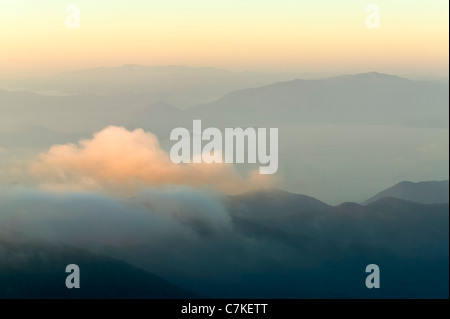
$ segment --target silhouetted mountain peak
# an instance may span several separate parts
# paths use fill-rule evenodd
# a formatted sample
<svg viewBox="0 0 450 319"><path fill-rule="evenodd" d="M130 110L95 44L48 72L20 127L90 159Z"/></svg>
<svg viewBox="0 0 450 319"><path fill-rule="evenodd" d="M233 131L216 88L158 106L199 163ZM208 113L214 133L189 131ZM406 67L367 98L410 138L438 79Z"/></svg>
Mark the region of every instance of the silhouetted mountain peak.
<svg viewBox="0 0 450 319"><path fill-rule="evenodd" d="M301 194L297 194L293 193L283 190L275 188L270 188L272 189L259 190L238 195L234 196L237 200L243 200L256 201L261 203L265 202L272 203L293 201L297 203L301 203L300 202L309 206L312 205L318 208L324 208L330 206L325 203L313 197Z"/></svg>
<svg viewBox="0 0 450 319"><path fill-rule="evenodd" d="M364 202L363 204L369 204L385 197L391 197L424 204L447 203L449 202L449 181L425 181L416 183L408 181L403 181L385 190L378 193Z"/></svg>
<svg viewBox="0 0 450 319"><path fill-rule="evenodd" d="M380 81L390 80L411 81L407 79L400 77L396 75L394 75L383 73L376 72L372 71L372 72L361 73L355 74L346 75L335 77L335 79L347 79L371 81Z"/></svg>

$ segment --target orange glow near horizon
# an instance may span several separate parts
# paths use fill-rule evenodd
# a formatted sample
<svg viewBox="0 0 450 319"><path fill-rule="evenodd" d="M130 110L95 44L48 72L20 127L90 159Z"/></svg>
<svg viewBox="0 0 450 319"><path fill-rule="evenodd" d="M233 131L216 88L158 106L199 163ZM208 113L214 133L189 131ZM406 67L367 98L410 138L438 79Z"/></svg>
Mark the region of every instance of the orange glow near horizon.
<svg viewBox="0 0 450 319"><path fill-rule="evenodd" d="M282 1L285 7L264 1L260 3L249 1L248 7L239 7L241 11L220 11L221 7L197 0L191 2L207 6L203 9L191 10L187 7L175 10L180 1L169 0L174 7L150 8L143 4L142 10L137 6L125 9L115 0L112 7L91 4L79 0L81 28L69 30L65 25L66 14L64 6L52 0L45 4L45 8L19 1L21 8L14 2L5 4L7 15L4 19L0 18L0 77L14 77L52 74L60 71L103 66L108 67L125 64L211 66L234 70L252 70L294 72L345 72L376 71L400 74L416 74L448 76L448 2L444 1L427 8L428 3L395 6L385 1L380 1L381 25L380 29L368 29L365 25L366 14L364 6L355 1L346 1L342 8L332 1L327 1L330 11L315 11L314 4L309 4L307 10L299 5L298 12L293 11L294 5L291 1Z"/></svg>

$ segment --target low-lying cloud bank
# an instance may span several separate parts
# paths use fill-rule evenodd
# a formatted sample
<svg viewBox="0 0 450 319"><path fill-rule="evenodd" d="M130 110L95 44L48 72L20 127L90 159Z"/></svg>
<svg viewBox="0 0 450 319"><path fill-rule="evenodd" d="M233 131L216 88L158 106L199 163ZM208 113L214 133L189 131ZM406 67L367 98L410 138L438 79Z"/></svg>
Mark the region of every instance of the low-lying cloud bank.
<svg viewBox="0 0 450 319"><path fill-rule="evenodd" d="M5 189L0 189L0 235L2 229L15 234L13 240L19 239L44 241L54 244L62 244L75 246L115 257L144 268L189 288L186 282L200 283L204 280L211 281L210 276L222 280L243 269L257 269L266 266L259 266L262 256L277 250L250 238L246 239L234 231L231 217L223 203L222 196L216 192L207 192L185 187L173 187L143 190L138 195L128 198L119 198L99 192L57 192L19 187L10 187Z"/></svg>
<svg viewBox="0 0 450 319"><path fill-rule="evenodd" d="M161 189L149 189L142 192L137 196L125 199L116 198L99 193L73 192L62 193L45 190L38 190L20 187L1 189L0 200L0 225L5 228L19 232L30 238L34 237L66 244L96 243L100 245L116 245L123 246L147 243L160 243L164 238L192 238L201 237L219 231L223 231L230 227L230 220L226 209L220 204L219 195L213 193L207 194L191 189L182 187Z"/></svg>
<svg viewBox="0 0 450 319"><path fill-rule="evenodd" d="M0 248L2 240L2 232L9 234L7 240L45 241L51 244L67 244L117 258L150 271L184 288L207 297L262 298L366 297L375 296L364 286L365 266L371 263L379 264L384 275L384 289L376 296L387 298L448 296L448 226L448 205L421 205L407 202L389 201L371 209L370 216L358 211L357 204L336 206L328 213L307 209L300 202L288 200L264 202L263 197L225 197L219 193L186 187L146 188L131 198L117 197L98 192L58 192L18 187L0 188ZM405 291L404 287L412 278L421 283ZM398 242L379 240L386 237L395 238ZM409 206L412 214L404 214Z"/></svg>

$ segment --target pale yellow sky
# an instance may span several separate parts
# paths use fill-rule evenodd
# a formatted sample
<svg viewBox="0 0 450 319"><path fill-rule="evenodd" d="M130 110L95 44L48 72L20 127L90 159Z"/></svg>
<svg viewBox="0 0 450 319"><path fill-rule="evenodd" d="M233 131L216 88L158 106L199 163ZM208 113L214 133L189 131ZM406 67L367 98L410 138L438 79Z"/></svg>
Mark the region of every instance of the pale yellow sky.
<svg viewBox="0 0 450 319"><path fill-rule="evenodd" d="M235 70L291 71L300 72L353 72L376 71L389 73L448 76L449 33L448 24L448 0L414 1L399 0L393 1L382 0L373 2L355 0L340 1L334 0L310 1L284 0L214 0L169 0L161 1L77 0L73 1L80 9L80 28L69 29L66 25L66 6L72 2L57 0L38 1L10 0L0 0L0 77L11 76L15 77L56 73L63 70L127 64L209 66ZM372 3L378 5L380 12L380 28L370 29L366 27L366 5Z"/></svg>

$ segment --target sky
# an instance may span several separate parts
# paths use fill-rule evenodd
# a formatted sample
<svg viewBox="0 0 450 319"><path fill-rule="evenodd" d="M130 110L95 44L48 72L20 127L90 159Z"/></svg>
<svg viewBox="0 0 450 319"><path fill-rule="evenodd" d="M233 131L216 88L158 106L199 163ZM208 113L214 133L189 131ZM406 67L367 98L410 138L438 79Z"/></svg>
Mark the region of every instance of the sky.
<svg viewBox="0 0 450 319"><path fill-rule="evenodd" d="M390 1L378 0L374 2L350 0L342 1L331 0L311 1L285 0L190 0L145 1L141 0L81 0L75 1L49 0L44 1L18 0L0 0L0 77L40 76L67 70L103 66L107 67L125 64L211 66L233 70L245 70L345 73L373 71L398 74L409 74L431 76L448 76L449 31L448 26L448 0L419 1ZM72 3L78 5L80 12L80 28L66 28L66 6ZM367 14L366 5L374 3L380 9L380 28L369 29L366 25Z"/></svg>

